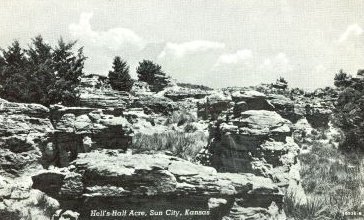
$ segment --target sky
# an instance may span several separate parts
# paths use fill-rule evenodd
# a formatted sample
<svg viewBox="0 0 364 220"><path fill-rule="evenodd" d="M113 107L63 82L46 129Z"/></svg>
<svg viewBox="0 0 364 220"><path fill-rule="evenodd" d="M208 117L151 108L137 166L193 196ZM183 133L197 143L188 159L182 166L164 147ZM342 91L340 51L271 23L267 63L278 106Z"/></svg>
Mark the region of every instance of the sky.
<svg viewBox="0 0 364 220"><path fill-rule="evenodd" d="M84 46L84 51L88 59L85 65L85 73L107 75L111 67L114 56L120 56L129 63L132 77L136 78L135 68L142 59L149 59L161 65L163 70L178 81L207 85L212 87L243 86L274 82L279 76L283 77L289 82L289 86L311 89L333 85L334 74L341 69L355 75L358 69L364 68L364 1L360 0L239 0L86 0L0 0L0 47L5 48L15 39L19 40L23 46L27 46L32 38L40 33L50 44L55 44L61 35L65 40L78 40L77 46Z"/></svg>

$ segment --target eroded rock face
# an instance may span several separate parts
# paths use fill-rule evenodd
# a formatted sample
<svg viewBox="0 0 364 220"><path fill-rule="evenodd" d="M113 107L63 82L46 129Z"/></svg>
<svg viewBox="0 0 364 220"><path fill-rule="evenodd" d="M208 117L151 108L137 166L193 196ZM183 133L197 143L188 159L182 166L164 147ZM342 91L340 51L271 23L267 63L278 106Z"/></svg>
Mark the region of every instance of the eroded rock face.
<svg viewBox="0 0 364 220"><path fill-rule="evenodd" d="M247 173L252 173L272 178L274 181L287 183L287 178L284 174L288 174L289 168L295 162L295 158L298 153L299 148L290 137L293 131L292 129L293 125L289 120L282 118L277 112L262 110L250 110L241 113L240 117L232 119L229 122L217 123L211 128L212 139L209 149L212 155L211 162L213 167L222 172Z"/></svg>
<svg viewBox="0 0 364 220"><path fill-rule="evenodd" d="M59 199L63 207L67 207L67 199L72 198L80 198L80 206L80 210L74 210L81 213L81 219L89 219L91 210L95 208L106 209L165 210L165 207L183 212L182 219L218 219L224 216L235 215L231 211L231 207L235 204L244 208L257 207L268 210L274 201L278 206L282 205L282 194L276 185L269 178L261 177L250 174L217 173L213 168L194 164L185 160L162 154L149 155L145 154L120 154L105 150L82 154L74 161L67 171L50 171L33 176L33 187L48 193L57 192L52 195ZM200 216L187 216L183 214L188 210L210 211L210 215ZM160 219L168 219L171 217L163 215ZM272 215L266 212L267 218ZM210 198L221 198L214 200ZM51 185L53 189L49 190Z"/></svg>
<svg viewBox="0 0 364 220"><path fill-rule="evenodd" d="M196 89L192 89L184 88L177 86L173 87L172 87L166 91L165 90L164 96L174 101L180 101L185 99L188 98L200 99L205 97L211 94L210 92L202 90Z"/></svg>
<svg viewBox="0 0 364 220"><path fill-rule="evenodd" d="M234 108L234 112L237 112L236 115L240 115L238 114L243 111L250 110L273 110L274 108L267 100L265 94L256 91L250 90L252 91L239 91L235 92L231 95L232 99L235 103L239 103L240 108L240 112L235 110ZM243 103L245 103L246 108L242 108Z"/></svg>
<svg viewBox="0 0 364 220"><path fill-rule="evenodd" d="M129 122L123 117L121 109L102 109L78 107L71 107L55 106L52 112L52 120L55 128L54 141L55 146L58 152L58 160L56 165L63 167L64 166L68 166L69 162L76 159L78 153L82 153L92 151L90 150L98 148L119 149L126 150L131 143L131 137L132 131Z"/></svg>
<svg viewBox="0 0 364 220"><path fill-rule="evenodd" d="M130 100L129 94L125 92L121 91L113 90L107 82L108 79L104 77L96 75L91 75L84 77L82 77L81 81L81 85L79 86L80 94L80 101L79 106L97 108L125 108L129 104Z"/></svg>
<svg viewBox="0 0 364 220"><path fill-rule="evenodd" d="M212 120L216 120L221 113L227 111L231 106L231 97L225 94L221 93L215 93L205 98L205 99L202 103L198 103L197 106L197 116L205 120L209 119Z"/></svg>
<svg viewBox="0 0 364 220"><path fill-rule="evenodd" d="M13 175L17 176L31 168L40 166L40 159L42 155L41 151L45 145L49 142L49 138L54 132L53 126L48 117L49 109L41 105L35 104L14 103L3 100L0 100L0 173L3 175Z"/></svg>

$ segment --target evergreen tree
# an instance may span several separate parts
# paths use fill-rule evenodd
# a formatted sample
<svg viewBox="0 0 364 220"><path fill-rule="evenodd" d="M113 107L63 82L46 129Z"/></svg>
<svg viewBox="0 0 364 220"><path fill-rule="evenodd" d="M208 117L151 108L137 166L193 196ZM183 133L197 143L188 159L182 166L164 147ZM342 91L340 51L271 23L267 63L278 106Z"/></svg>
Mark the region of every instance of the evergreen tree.
<svg viewBox="0 0 364 220"><path fill-rule="evenodd" d="M118 55L114 59L113 64L112 71L109 71L108 78L109 76L110 83L112 88L116 90L129 92L131 89L133 85L133 81L130 76L129 73L129 67L126 62L122 60Z"/></svg>
<svg viewBox="0 0 364 220"><path fill-rule="evenodd" d="M61 39L55 49L45 42L41 36L38 36L33 39L28 49L22 49L18 41L14 41L11 46L6 49L1 49L0 60L0 96L10 101L35 103L39 103L44 105L48 105L60 102L64 104L72 104L77 100L78 96L77 87L80 81L80 77L83 73L83 68L86 57L84 56L81 48L75 53L72 48L76 42L66 43Z"/></svg>
<svg viewBox="0 0 364 220"><path fill-rule="evenodd" d="M168 84L169 83L168 78L165 73L161 70L161 66L152 62L152 61L148 60L144 60L141 62L139 62L139 66L137 68L138 79L141 81L147 82L149 84L152 91L157 92L163 90Z"/></svg>
<svg viewBox="0 0 364 220"><path fill-rule="evenodd" d="M83 72L84 62L88 58L84 56L82 47L78 49L76 53L72 51L76 41L71 42L67 43L61 38L58 42L58 44L54 50L52 56L52 66L55 72L56 77L56 81L51 87L49 91L50 102L53 103L62 102L69 105L75 104L79 97L79 92L77 91L77 87L80 83L81 77L84 73Z"/></svg>
<svg viewBox="0 0 364 220"><path fill-rule="evenodd" d="M19 42L16 40L6 49L1 49L1 56L0 60L1 64L0 69L0 96L9 100L10 101L18 101L22 102L26 101L26 97L29 91L29 86L27 83L30 78L27 73L26 62L26 57L24 56L24 52L20 46Z"/></svg>

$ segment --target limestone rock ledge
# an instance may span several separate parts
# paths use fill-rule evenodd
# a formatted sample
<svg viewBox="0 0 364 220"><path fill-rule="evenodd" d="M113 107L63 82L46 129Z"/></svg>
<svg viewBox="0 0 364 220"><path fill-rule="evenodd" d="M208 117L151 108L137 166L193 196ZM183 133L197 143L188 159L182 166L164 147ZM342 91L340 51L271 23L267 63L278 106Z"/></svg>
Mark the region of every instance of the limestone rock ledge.
<svg viewBox="0 0 364 220"><path fill-rule="evenodd" d="M282 205L283 195L277 186L268 178L256 176L252 174L217 173L214 168L194 164L179 158L162 154L137 154L133 155L124 153L120 154L112 150L100 150L82 154L66 169L62 170L44 171L32 177L33 181L33 187L49 194L60 201L62 208L71 208L81 214L81 219L90 219L90 211L98 207L98 209L119 209L160 210L171 209L180 210L184 213L186 209L195 210L207 210L211 212L211 216L181 216L189 219L220 219L224 216L233 219L238 209L240 213L250 213L262 210L256 216L263 216L267 219L279 214L279 209ZM275 213L270 212L272 205L278 207ZM159 219L168 219L166 215ZM79 210L73 209L79 206ZM218 203L215 201L223 201Z"/></svg>
<svg viewBox="0 0 364 220"><path fill-rule="evenodd" d="M35 104L15 103L0 99L0 174L6 176L18 176L27 171L29 167L36 167L40 168L40 164L38 162L42 155L41 150L49 141L49 137L53 134L54 130L53 126L48 117L49 113L49 109L39 104Z"/></svg>

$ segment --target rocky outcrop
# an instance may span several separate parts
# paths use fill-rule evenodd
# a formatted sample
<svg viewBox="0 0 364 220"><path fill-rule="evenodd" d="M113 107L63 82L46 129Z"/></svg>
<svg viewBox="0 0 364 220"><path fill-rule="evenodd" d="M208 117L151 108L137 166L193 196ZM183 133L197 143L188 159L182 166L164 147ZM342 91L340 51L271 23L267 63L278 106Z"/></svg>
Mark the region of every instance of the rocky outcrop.
<svg viewBox="0 0 364 220"><path fill-rule="evenodd" d="M240 109L235 110L234 108L234 114L236 111L236 115L239 115L242 111L251 110L273 110L274 108L267 100L265 94L256 91L250 90L252 91L238 91L231 94L232 99L236 104L239 108Z"/></svg>
<svg viewBox="0 0 364 220"><path fill-rule="evenodd" d="M174 111L178 110L179 106L174 102L170 99L165 97L159 97L151 95L142 95L134 99L134 101L131 107L136 108L143 108L145 113L148 114L156 114L169 115Z"/></svg>
<svg viewBox="0 0 364 220"><path fill-rule="evenodd" d="M49 109L41 105L35 104L14 103L3 100L0 100L0 174L5 175L18 176L32 167L39 167L40 165L39 161L42 155L41 150L46 146L49 141L49 137L53 134L54 130L51 122L48 117L49 113Z"/></svg>
<svg viewBox="0 0 364 220"><path fill-rule="evenodd" d="M132 131L128 122L124 117L121 110L117 109L102 109L79 107L73 107L53 106L52 111L52 120L55 130L53 142L56 148L57 156L55 163L61 167L68 166L69 162L75 159L79 153L89 152L93 149L100 148L117 149L126 150L131 143L131 139Z"/></svg>
<svg viewBox="0 0 364 220"><path fill-rule="evenodd" d="M294 101L287 97L283 95L276 94L272 94L268 96L267 95L267 100L274 106L274 110L284 118L285 118L291 121L292 122L297 122L300 118L304 117L304 114L300 114L299 112L295 111L295 105Z"/></svg>
<svg viewBox="0 0 364 220"><path fill-rule="evenodd" d="M197 99L201 99L211 94L211 92L203 90L195 89L181 88L183 87L174 86L176 87L171 87L171 88L164 92L164 96L174 101L180 101L189 98Z"/></svg>
<svg viewBox="0 0 364 220"><path fill-rule="evenodd" d="M206 99L202 102L197 103L197 115L198 117L203 119L204 120L210 119L211 120L216 120L218 117L222 112L226 112L231 106L231 97L222 93L215 93L211 95L205 98Z"/></svg>
<svg viewBox="0 0 364 220"><path fill-rule="evenodd" d="M250 174L217 173L213 168L194 164L185 160L162 154L138 154L134 155L118 153L104 150L79 155L79 158L72 163L67 171L51 171L43 172L33 177L33 187L48 193L59 199L63 207L67 210L67 205L80 208L76 211L81 214L81 219L92 219L91 211L96 207L101 210L119 209L128 210L136 210L147 211L146 216L151 216L149 210L161 210L165 213L165 208L179 211L181 219L217 219L227 216L234 217L238 211L242 217L244 212L255 212L258 206L262 211L258 213L268 219L275 215L279 214L278 207L275 213L269 212L269 207L282 205L282 194L276 185L268 178L260 177ZM157 219L170 219L171 216L164 215ZM68 204L71 198L80 204ZM189 215L191 211L198 211L200 215Z"/></svg>
<svg viewBox="0 0 364 220"><path fill-rule="evenodd" d="M128 93L121 91L113 90L107 82L107 79L104 77L96 75L90 75L85 77L81 78L81 83L79 87L80 95L79 106L95 108L125 108L130 102L130 97Z"/></svg>
<svg viewBox="0 0 364 220"><path fill-rule="evenodd" d="M290 137L292 133L292 123L275 112L263 110L250 110L242 113L240 117L233 119L227 123L217 123L211 128L212 140L209 149L212 155L211 160L212 165L219 171L239 173L253 173L273 178L279 178L271 176L275 173L274 168L282 166L289 168L289 164L294 164L296 156L298 152L298 147Z"/></svg>

